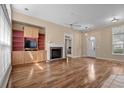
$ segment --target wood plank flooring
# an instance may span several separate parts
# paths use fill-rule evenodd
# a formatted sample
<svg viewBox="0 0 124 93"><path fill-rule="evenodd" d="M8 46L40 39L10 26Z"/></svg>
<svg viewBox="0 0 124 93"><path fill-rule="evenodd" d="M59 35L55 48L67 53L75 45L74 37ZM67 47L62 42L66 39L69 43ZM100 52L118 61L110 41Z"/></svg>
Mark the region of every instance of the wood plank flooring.
<svg viewBox="0 0 124 93"><path fill-rule="evenodd" d="M115 74L117 75L112 75L106 80L102 86L102 88L124 88L124 75L122 74L123 75L119 75Z"/></svg>
<svg viewBox="0 0 124 93"><path fill-rule="evenodd" d="M76 58L74 59L70 59L69 62L64 61L66 60L61 60L48 63L42 62L43 63L28 64L21 66L14 66L11 75L10 81L11 83L9 85L14 88L52 88L85 88L85 87L89 88L93 88L102 87L102 86L107 79L112 75L123 75L124 73L124 63L115 62L103 60L96 59L90 58Z"/></svg>

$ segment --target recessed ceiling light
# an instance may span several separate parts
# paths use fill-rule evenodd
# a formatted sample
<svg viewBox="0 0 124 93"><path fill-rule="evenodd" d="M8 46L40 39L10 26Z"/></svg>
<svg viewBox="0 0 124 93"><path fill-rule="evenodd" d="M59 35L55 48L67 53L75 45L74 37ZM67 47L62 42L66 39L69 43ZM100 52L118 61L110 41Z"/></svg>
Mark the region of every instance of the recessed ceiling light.
<svg viewBox="0 0 124 93"><path fill-rule="evenodd" d="M25 11L29 11L29 9L28 8L24 8Z"/></svg>
<svg viewBox="0 0 124 93"><path fill-rule="evenodd" d="M112 20L113 24L114 23L118 21L120 19L114 18Z"/></svg>

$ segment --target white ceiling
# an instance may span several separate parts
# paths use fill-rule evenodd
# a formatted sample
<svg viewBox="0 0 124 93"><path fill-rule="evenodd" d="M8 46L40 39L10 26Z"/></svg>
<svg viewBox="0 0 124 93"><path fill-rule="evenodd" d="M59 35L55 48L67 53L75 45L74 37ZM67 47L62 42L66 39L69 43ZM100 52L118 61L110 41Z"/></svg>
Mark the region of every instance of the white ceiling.
<svg viewBox="0 0 124 93"><path fill-rule="evenodd" d="M91 29L92 29L105 26L112 25L113 23L111 21L113 17L115 17L119 19L118 23L123 22L124 22L124 6L122 3L121 5L117 4L98 4L77 4L58 4L16 4L12 5L14 11L17 11L25 14L28 15L42 19L50 21L54 23L66 26L69 26L69 24L78 24L82 26L83 27L75 26L73 27L80 30L84 29L84 27L88 26L90 30ZM29 9L29 11L25 11L24 7Z"/></svg>

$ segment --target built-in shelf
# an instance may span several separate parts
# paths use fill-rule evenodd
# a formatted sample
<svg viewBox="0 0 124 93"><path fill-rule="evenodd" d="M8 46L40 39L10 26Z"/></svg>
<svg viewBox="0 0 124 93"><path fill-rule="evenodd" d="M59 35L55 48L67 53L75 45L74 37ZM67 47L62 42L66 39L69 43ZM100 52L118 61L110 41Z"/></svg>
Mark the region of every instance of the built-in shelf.
<svg viewBox="0 0 124 93"><path fill-rule="evenodd" d="M23 64L32 63L46 61L46 51L44 50L45 48L44 49L45 45L44 47L45 43L45 34L39 34L42 33L46 30L44 28L38 27L36 25L36 27L29 24L30 25L23 23L13 22L14 25L13 26L12 42L13 43L12 46L13 51L12 52L12 65L16 65Z"/></svg>
<svg viewBox="0 0 124 93"><path fill-rule="evenodd" d="M23 31L13 30L13 51L23 51L24 49L24 32Z"/></svg>
<svg viewBox="0 0 124 93"><path fill-rule="evenodd" d="M44 50L45 44L45 35L43 34L39 34L38 41L38 49L40 50Z"/></svg>
<svg viewBox="0 0 124 93"><path fill-rule="evenodd" d="M38 43L38 50L44 50L45 48L45 35L43 34L39 34L39 35L38 39L34 38L29 37L31 38L25 37L24 36L24 31L14 30L13 31L13 37L12 35L13 39L13 51L22 51L26 49L24 49L25 39L36 39L36 40Z"/></svg>

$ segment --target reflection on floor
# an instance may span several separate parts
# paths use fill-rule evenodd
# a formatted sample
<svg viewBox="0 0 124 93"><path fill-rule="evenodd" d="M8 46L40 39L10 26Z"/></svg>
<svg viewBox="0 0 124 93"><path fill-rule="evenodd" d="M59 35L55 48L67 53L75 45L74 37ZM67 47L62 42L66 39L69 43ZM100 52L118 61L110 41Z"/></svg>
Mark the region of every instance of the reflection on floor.
<svg viewBox="0 0 124 93"><path fill-rule="evenodd" d="M95 87L93 88L100 87L124 87L123 84L124 86L124 63L115 62L111 61L102 60L90 58L73 58L75 59L70 59L67 63L66 60L61 60L48 63L43 62L34 64L28 64L21 66L14 66L12 71L10 80L11 84L8 84L12 87L37 87L35 88L42 87L47 87L49 88L54 87L54 88L58 87L62 87L66 88L69 87L74 88L72 87L79 88L77 87L83 88L87 87L90 88Z"/></svg>

